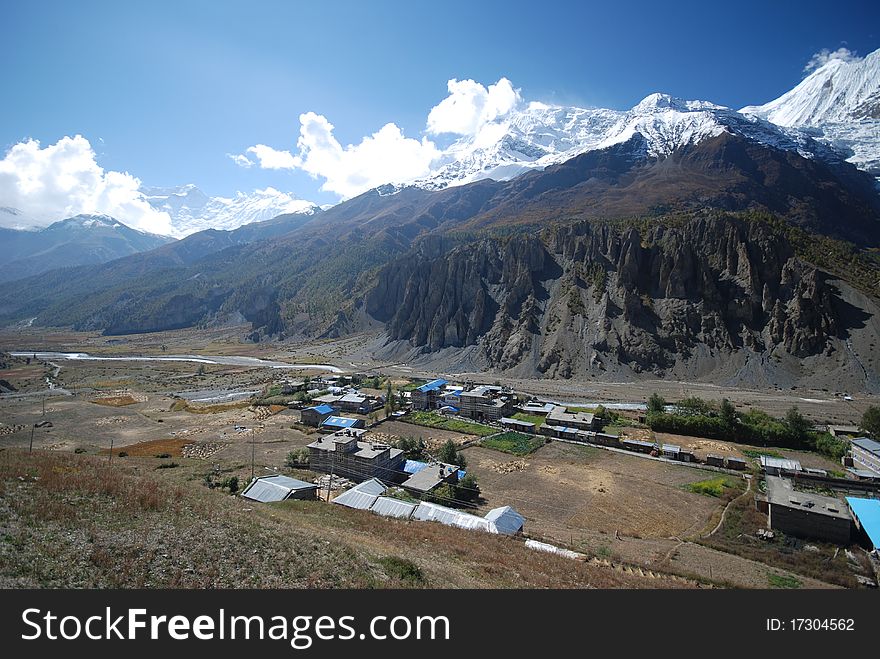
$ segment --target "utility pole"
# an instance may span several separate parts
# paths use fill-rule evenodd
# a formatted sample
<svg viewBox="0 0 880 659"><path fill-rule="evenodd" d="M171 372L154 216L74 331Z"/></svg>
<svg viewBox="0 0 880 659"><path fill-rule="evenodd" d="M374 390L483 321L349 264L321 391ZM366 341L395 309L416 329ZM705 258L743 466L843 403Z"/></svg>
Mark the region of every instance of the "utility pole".
<svg viewBox="0 0 880 659"><path fill-rule="evenodd" d="M42 403L42 415L44 418L45 414L45 401L46 397L45 395L41 397Z"/></svg>
<svg viewBox="0 0 880 659"><path fill-rule="evenodd" d="M252 435L252 469L251 482L253 482L255 475L255 429L253 428L251 429Z"/></svg>
<svg viewBox="0 0 880 659"><path fill-rule="evenodd" d="M33 448L33 443L34 435L36 424L32 424L30 439L29 453L30 452L32 452Z"/></svg>
<svg viewBox="0 0 880 659"><path fill-rule="evenodd" d="M330 478L328 479L327 500L329 503L330 499L330 495L331 491L332 481L334 477L335 467L335 444L331 456L331 463Z"/></svg>
<svg viewBox="0 0 880 659"><path fill-rule="evenodd" d="M113 446L113 435L111 435L110 447L110 451L109 455L108 464L112 464Z"/></svg>

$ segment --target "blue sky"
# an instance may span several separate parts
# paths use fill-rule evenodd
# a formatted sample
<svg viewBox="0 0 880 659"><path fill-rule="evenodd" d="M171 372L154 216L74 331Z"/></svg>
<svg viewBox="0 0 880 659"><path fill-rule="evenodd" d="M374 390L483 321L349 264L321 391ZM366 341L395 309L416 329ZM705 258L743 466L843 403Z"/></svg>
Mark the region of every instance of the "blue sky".
<svg viewBox="0 0 880 659"><path fill-rule="evenodd" d="M476 1L408 2L194 2L53 2L1 0L0 23L6 28L0 41L0 80L4 99L0 105L0 143L5 151L29 137L46 146L65 136L83 135L95 150L100 168L132 173L150 186L194 182L209 194L228 195L270 185L320 203L337 201L339 195L319 191L322 182L301 171L240 168L225 154L240 154L256 143L296 152L300 113L311 111L328 118L340 143L355 143L393 121L408 138L423 138L428 112L446 96L448 79L472 79L487 86L506 76L527 100L627 109L655 90L735 107L769 101L800 82L805 64L815 52L845 46L863 56L880 46L880 2L757 2L717 3Z"/></svg>

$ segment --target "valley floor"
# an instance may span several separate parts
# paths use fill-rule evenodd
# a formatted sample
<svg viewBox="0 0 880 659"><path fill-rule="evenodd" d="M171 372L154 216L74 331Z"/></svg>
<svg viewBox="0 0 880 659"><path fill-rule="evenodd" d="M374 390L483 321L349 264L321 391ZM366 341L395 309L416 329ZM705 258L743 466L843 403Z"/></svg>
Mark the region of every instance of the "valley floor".
<svg viewBox="0 0 880 659"><path fill-rule="evenodd" d="M463 452L482 489L481 511L509 504L525 515L528 536L580 551L592 558L585 563L534 553L517 540L423 523L394 521L318 501L260 505L205 487L206 477L219 481L236 475L243 486L254 475L283 472L311 481L315 473L285 469L287 453L314 441L294 410L251 406L244 400L181 406L179 395L194 392L237 392L259 390L280 377L273 369L174 362L35 362L0 371L17 392L0 396L0 536L0 584L8 586L58 586L463 587L686 587L716 585L741 587L854 585L852 565L826 545L805 552L802 547L769 550L741 540L761 523L740 494L746 486L744 479L720 499L690 491L689 486L712 477L712 472L594 448L553 442L522 458L474 444L473 437L390 420L375 429L390 436L419 436L435 444L450 438L467 446ZM327 363L352 372L380 371L401 377L421 375L406 364L365 363L362 352L372 336L294 346L242 343L235 331L221 329L120 337L61 332L43 334L28 330L0 333L0 351L24 350L76 351L120 356L183 353L250 356L299 363ZM519 390L573 402L642 402L655 390L673 400L679 396L728 397L742 408L754 405L780 415L793 404L815 420L852 424L876 398L855 392L845 401L841 392L746 390L659 381L629 383L517 380L481 373L481 381L499 380ZM820 455L779 450L819 469L837 465ZM669 436L662 439L685 445L694 439ZM417 570L398 570L400 560L413 562ZM731 444L724 447L735 455L749 448ZM697 451L718 450L709 444L691 446Z"/></svg>

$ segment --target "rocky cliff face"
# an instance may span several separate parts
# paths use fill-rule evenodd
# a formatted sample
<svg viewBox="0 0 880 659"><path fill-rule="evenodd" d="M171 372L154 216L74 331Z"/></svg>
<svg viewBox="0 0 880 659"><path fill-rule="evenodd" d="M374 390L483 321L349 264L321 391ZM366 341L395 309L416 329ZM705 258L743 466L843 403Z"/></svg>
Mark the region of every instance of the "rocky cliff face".
<svg viewBox="0 0 880 659"><path fill-rule="evenodd" d="M843 302L826 274L798 259L787 242L764 223L733 219L704 218L674 228L655 226L642 229L581 223L545 230L539 235L522 234L502 239L487 239L451 248L436 242L423 244L420 250L383 268L365 299L365 312L385 324L391 340L404 340L428 353L451 347L475 346L484 365L525 375L568 377L607 372L652 372L658 375L704 376L734 355L746 352L767 359L803 359L833 352L854 321L853 309Z"/></svg>

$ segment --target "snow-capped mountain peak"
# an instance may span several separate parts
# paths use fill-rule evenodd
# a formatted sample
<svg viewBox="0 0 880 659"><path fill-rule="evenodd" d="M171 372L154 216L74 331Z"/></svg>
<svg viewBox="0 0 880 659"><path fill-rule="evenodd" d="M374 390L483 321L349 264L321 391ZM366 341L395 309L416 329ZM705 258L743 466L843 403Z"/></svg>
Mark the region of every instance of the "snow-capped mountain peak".
<svg viewBox="0 0 880 659"><path fill-rule="evenodd" d="M880 119L880 49L860 60L848 61L833 58L814 71L793 89L765 105L743 107L740 112L759 116L778 125L790 127L801 126L821 126L821 124Z"/></svg>
<svg viewBox="0 0 880 659"><path fill-rule="evenodd" d="M854 165L880 179L880 49L859 60L832 59L814 71L790 91L764 105L743 107L740 112L746 115L759 117L780 126L801 131L825 144Z"/></svg>
<svg viewBox="0 0 880 659"><path fill-rule="evenodd" d="M317 205L269 187L247 194L239 192L233 197L209 197L192 183L169 188L151 187L140 188L146 199L157 210L167 212L171 218L174 237L181 237L206 229L232 230L246 224L268 220L283 214L313 214L319 210Z"/></svg>

